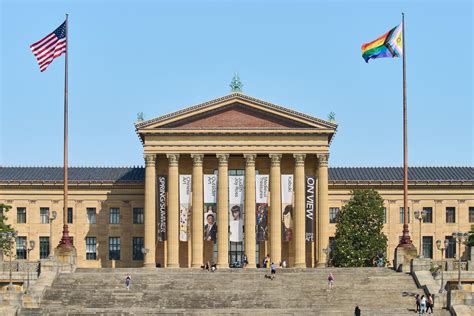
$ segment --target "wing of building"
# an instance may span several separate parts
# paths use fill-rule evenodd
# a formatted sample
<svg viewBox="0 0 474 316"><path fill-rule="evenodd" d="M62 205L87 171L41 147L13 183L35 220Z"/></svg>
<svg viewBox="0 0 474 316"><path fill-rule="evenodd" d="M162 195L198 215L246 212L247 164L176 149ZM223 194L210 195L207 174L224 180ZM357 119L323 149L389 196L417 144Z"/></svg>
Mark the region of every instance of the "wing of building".
<svg viewBox="0 0 474 316"><path fill-rule="evenodd" d="M356 188L374 188L383 196L385 205L385 232L389 240L386 256L391 260L402 231L403 217L403 169L398 167L352 168L330 167L330 146L337 129L336 124L238 93L232 94L176 112L136 124L136 132L143 145L145 167L73 167L69 168L69 207L67 218L70 235L74 238L78 267L136 267L140 266L183 267L200 267L204 262L213 261L223 267L240 265L244 252L251 267L262 262L267 253L275 263L286 260L290 266L311 267L325 264L327 250L335 233L335 216L350 197L350 191ZM437 259L441 256L435 249L435 240L449 238L454 231L468 231L474 222L474 167L410 167L409 175L410 233L417 249L421 240L424 255ZM40 245L29 255L32 260L48 257L51 248L57 245L61 236L63 212L62 189L62 167L0 167L0 202L12 206L6 220L18 230L17 258L26 258L24 247L30 239ZM421 235L411 210L425 210L427 214ZM446 252L447 257L456 255L454 239Z"/></svg>

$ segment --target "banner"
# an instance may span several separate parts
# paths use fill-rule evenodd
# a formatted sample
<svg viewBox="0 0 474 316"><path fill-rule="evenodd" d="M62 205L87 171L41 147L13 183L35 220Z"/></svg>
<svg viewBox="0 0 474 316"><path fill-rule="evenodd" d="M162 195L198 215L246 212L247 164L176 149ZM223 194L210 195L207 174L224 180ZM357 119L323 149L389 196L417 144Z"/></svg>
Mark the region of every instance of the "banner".
<svg viewBox="0 0 474 316"><path fill-rule="evenodd" d="M314 241L314 233L313 229L314 225L314 221L315 199L315 176L306 176L305 180L305 239L308 243Z"/></svg>
<svg viewBox="0 0 474 316"><path fill-rule="evenodd" d="M191 212L191 175L179 175L179 191L180 213L179 236L179 241L188 241L188 235L190 231L190 226L191 220L190 222Z"/></svg>
<svg viewBox="0 0 474 316"><path fill-rule="evenodd" d="M257 241L264 241L268 240L268 204L269 182L269 175L256 175L256 221L257 237Z"/></svg>
<svg viewBox="0 0 474 316"><path fill-rule="evenodd" d="M244 176L229 176L229 241L234 242L239 242L243 241L243 225L244 209L245 189Z"/></svg>
<svg viewBox="0 0 474 316"><path fill-rule="evenodd" d="M166 241L167 223L167 194L166 196L167 190L167 185L166 176L157 176L157 201L156 216L157 226L156 224L157 230L156 235L158 241Z"/></svg>
<svg viewBox="0 0 474 316"><path fill-rule="evenodd" d="M291 241L293 237L294 227L294 221L293 198L293 175L281 175L281 192L282 214L282 241Z"/></svg>
<svg viewBox="0 0 474 316"><path fill-rule="evenodd" d="M215 241L217 238L217 215L216 211L217 201L217 175L204 175L204 231L204 240L209 241Z"/></svg>

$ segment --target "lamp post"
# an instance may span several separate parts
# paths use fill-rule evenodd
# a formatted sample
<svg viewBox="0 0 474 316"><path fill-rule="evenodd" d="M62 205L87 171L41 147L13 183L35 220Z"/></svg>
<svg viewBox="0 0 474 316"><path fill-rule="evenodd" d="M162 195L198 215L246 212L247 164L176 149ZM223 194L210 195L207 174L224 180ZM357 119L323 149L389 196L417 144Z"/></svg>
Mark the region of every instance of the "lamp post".
<svg viewBox="0 0 474 316"><path fill-rule="evenodd" d="M419 221L419 235L420 239L419 246L419 253L418 258L423 258L422 240L421 225L424 220L426 216L426 212L425 210L419 211L418 210L414 212L415 218L416 219Z"/></svg>
<svg viewBox="0 0 474 316"><path fill-rule="evenodd" d="M12 267L13 247L13 243L15 238L16 238L18 234L15 230L15 232L1 232L0 235L1 237L6 239L8 244L9 244L9 283L8 290L10 291L14 289L12 281Z"/></svg>
<svg viewBox="0 0 474 316"><path fill-rule="evenodd" d="M459 232L455 232L452 234L453 238L455 238L458 244L459 253L458 256L458 286L457 284L458 290L462 290L461 281L461 244L465 243L469 237L470 233L466 232L462 232L458 231Z"/></svg>
<svg viewBox="0 0 474 316"><path fill-rule="evenodd" d="M52 211L50 216L49 217L50 230L49 243L49 256L47 256L51 259L53 257L52 242L52 227L53 219L54 221L57 217L57 213L56 211Z"/></svg>
<svg viewBox="0 0 474 316"><path fill-rule="evenodd" d="M437 240L436 243L437 249L440 250L441 254L442 265L441 266L441 286L439 292L440 294L445 292L444 285L444 266L445 268L444 259L444 252L445 250L448 246L449 241L445 239L443 243L442 244L441 240ZM444 248L443 246L444 244Z"/></svg>
<svg viewBox="0 0 474 316"><path fill-rule="evenodd" d="M30 251L32 251L35 247L35 242L34 240L30 240L29 243L29 248L28 246L26 250L27 252L27 287L25 293L28 293L30 280L30 276L29 255Z"/></svg>

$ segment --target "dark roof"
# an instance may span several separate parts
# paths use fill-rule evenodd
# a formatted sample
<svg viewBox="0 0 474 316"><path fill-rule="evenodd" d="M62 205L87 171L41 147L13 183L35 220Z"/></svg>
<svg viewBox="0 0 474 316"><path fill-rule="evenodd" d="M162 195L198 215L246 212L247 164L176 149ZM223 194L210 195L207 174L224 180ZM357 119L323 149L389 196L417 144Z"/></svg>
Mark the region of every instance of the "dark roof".
<svg viewBox="0 0 474 316"><path fill-rule="evenodd" d="M145 175L145 169L142 167L70 167L68 174L70 182L143 182ZM399 167L331 167L329 170L329 181L403 181L403 168ZM439 181L474 182L474 167L409 167L409 181ZM63 178L63 167L0 167L0 182L6 182L11 181L16 182L20 181L47 182L61 182Z"/></svg>
<svg viewBox="0 0 474 316"><path fill-rule="evenodd" d="M332 181L403 181L403 167L334 167L329 169L329 179ZM474 181L474 167L410 167L408 171L408 180L413 181Z"/></svg>

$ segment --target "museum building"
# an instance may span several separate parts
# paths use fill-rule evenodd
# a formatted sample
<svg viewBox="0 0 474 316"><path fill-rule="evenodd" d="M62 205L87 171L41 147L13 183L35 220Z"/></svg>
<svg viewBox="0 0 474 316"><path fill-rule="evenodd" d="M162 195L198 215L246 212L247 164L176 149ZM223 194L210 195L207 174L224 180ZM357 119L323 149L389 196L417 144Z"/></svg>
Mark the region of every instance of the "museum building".
<svg viewBox="0 0 474 316"><path fill-rule="evenodd" d="M145 167L70 167L67 222L77 253L77 267L201 267L205 261L214 261L219 267L239 266L245 253L250 268L259 265L267 254L276 263L284 261L291 267L311 267L324 266L330 257L337 213L350 198L351 189L373 188L383 196L385 207L384 231L388 238L387 258L391 261L402 232L403 220L403 169L396 167L329 167L330 147L336 132L336 124L236 92L220 98L149 120L135 123L136 132L143 145ZM409 230L414 244L424 256L440 260L441 254L436 248L436 240L450 240L444 255L451 258L461 255L451 234L456 231L469 231L474 222L474 167L410 167L409 172ZM37 246L29 255L30 261L47 258L50 252L60 241L63 222L63 171L61 167L0 167L0 202L12 206L7 221L19 232L16 241L16 258L26 259L28 242L33 239ZM421 226L413 214L422 209L426 215Z"/></svg>

